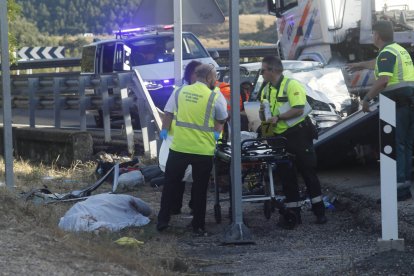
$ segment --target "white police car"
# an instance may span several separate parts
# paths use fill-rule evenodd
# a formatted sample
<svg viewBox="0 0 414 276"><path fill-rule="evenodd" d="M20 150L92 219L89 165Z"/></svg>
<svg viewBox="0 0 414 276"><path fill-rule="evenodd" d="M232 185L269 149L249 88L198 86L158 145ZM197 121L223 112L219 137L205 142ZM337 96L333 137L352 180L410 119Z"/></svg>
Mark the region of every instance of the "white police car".
<svg viewBox="0 0 414 276"><path fill-rule="evenodd" d="M131 69L138 69L153 100L156 106L163 109L174 88L174 34L170 28L159 31L153 29L143 28L136 28L127 30L115 31L116 39L98 41L83 47L81 62L81 70L82 74L102 74L116 72L127 71ZM183 68L192 60L197 60L206 64L212 64L218 68L217 64L193 33L186 32L182 32ZM101 124L102 114L95 118L99 127ZM217 58L219 53L214 52L212 57ZM134 115L135 111L131 110L131 115ZM112 118L114 112L110 113Z"/></svg>
<svg viewBox="0 0 414 276"><path fill-rule="evenodd" d="M145 28L134 28L136 29L123 30L115 32L118 38L112 40L98 41L83 47L81 66L82 73L98 74L129 70L131 67L138 70L153 98L154 102L159 108L163 108L173 88L174 82L174 33L170 30L166 29L162 31L149 31ZM217 63L213 59L194 34L187 32L183 32L182 36L183 62L183 69L190 61L195 60L218 67ZM214 58L218 57L217 52L214 52Z"/></svg>

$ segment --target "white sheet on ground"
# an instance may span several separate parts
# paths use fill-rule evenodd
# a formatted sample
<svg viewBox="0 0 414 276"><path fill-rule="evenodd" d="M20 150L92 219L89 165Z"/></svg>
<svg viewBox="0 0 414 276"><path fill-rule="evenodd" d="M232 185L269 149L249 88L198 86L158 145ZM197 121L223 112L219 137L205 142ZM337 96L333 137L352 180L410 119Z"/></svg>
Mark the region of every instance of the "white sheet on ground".
<svg viewBox="0 0 414 276"><path fill-rule="evenodd" d="M166 140L163 140L160 150L159 155L159 166L162 171L165 172L165 169L168 157L169 151L169 149L172 143L173 136L168 135ZM193 182L191 165L189 165L186 169L183 179L183 181L188 182Z"/></svg>
<svg viewBox="0 0 414 276"><path fill-rule="evenodd" d="M90 196L87 200L77 203L68 210L64 216L60 219L59 226L62 230L78 232L79 231L93 231L100 228L104 228L111 231L118 231L123 228L130 226L142 226L147 224L151 221L148 217L151 213L151 209L148 204L138 198L129 195L119 194L97 194L99 195Z"/></svg>

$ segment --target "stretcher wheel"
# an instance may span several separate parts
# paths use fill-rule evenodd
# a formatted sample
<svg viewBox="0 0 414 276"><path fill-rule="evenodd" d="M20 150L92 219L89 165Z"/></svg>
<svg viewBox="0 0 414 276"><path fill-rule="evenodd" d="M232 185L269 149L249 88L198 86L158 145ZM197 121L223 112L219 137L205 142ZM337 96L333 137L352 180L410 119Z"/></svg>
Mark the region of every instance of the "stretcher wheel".
<svg viewBox="0 0 414 276"><path fill-rule="evenodd" d="M222 219L221 212L221 206L219 204L215 204L214 207L214 213L215 219L217 224L220 224Z"/></svg>
<svg viewBox="0 0 414 276"><path fill-rule="evenodd" d="M285 222L285 226L287 229L291 229L295 228L295 227L297 223L297 218L296 213L290 210L286 210L283 215L284 217Z"/></svg>
<svg viewBox="0 0 414 276"><path fill-rule="evenodd" d="M270 219L271 218L272 208L272 202L269 200L268 200L264 202L264 214L266 219Z"/></svg>

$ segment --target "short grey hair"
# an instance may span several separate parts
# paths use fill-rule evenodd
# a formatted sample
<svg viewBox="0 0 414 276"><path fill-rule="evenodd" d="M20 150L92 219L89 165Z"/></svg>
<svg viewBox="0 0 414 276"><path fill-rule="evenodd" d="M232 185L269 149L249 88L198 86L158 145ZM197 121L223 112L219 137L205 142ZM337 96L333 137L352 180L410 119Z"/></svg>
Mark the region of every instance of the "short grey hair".
<svg viewBox="0 0 414 276"><path fill-rule="evenodd" d="M202 81L207 79L209 75L210 74L214 71L215 74L215 69L214 65L210 64L202 64L198 66L197 67L195 73L197 77L198 80L202 80Z"/></svg>

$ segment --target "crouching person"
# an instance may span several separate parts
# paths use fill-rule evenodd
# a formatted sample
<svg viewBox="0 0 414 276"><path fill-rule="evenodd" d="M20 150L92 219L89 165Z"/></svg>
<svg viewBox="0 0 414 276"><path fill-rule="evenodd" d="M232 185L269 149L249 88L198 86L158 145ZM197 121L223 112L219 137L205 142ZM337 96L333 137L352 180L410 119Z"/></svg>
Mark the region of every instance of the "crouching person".
<svg viewBox="0 0 414 276"><path fill-rule="evenodd" d="M196 72L197 82L191 85L183 86L183 88L175 91L176 121L173 140L166 165L165 177L166 181L163 190L161 200L161 207L158 215L157 230L162 231L168 228L169 221L174 198L174 190L179 186L188 165L192 165L193 189L193 219L191 223L193 232L201 235L205 235L205 221L207 194L207 190L213 163L213 157L216 143L223 128L223 125L228 116L226 109L226 103L222 94L214 91L214 85L216 81L216 69L211 65L203 65L197 67Z"/></svg>

